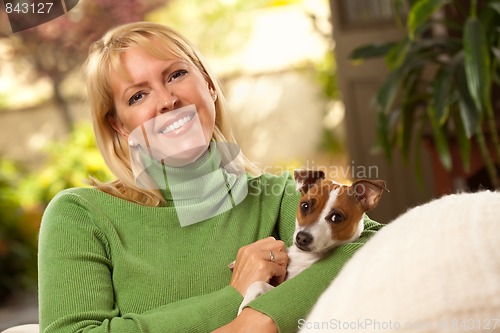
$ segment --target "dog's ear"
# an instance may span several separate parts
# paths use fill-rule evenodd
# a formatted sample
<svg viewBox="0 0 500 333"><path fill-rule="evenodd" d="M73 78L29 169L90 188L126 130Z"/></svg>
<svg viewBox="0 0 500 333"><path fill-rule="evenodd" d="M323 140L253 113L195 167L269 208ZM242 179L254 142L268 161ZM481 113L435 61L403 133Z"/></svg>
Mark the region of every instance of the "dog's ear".
<svg viewBox="0 0 500 333"><path fill-rule="evenodd" d="M369 180L361 179L363 180L358 180L351 185L350 190L352 196L360 203L364 210L364 211L368 211L376 207L384 190L388 192L385 181L381 180Z"/></svg>
<svg viewBox="0 0 500 333"><path fill-rule="evenodd" d="M305 194L313 184L320 180L325 179L325 175L323 171L319 170L313 170L304 169L300 170L294 170L294 176L296 183L296 190L300 191L303 194Z"/></svg>

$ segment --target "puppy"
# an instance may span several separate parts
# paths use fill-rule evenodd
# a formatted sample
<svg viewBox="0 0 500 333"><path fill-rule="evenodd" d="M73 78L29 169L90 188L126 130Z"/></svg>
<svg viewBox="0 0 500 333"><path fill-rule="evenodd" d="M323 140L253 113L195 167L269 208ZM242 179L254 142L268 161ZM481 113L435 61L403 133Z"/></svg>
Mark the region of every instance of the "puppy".
<svg viewBox="0 0 500 333"><path fill-rule="evenodd" d="M286 280L289 280L323 257L333 249L343 244L351 242L359 238L364 228L364 222L363 217L364 213L376 207L384 190L388 190L384 180L357 180L350 186L340 184L332 180L327 180L323 171L307 170L295 170L294 175L297 189L301 195L297 211L294 236L294 243L287 251L289 257ZM275 287L267 283L258 281L250 285L240 306L238 315L249 302Z"/></svg>

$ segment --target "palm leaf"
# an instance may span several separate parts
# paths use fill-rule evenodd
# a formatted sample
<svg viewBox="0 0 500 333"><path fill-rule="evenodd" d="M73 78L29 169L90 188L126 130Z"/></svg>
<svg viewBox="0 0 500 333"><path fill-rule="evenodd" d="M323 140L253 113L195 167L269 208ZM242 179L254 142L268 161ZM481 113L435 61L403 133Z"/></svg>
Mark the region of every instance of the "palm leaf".
<svg viewBox="0 0 500 333"><path fill-rule="evenodd" d="M392 159L392 146L389 140L389 117L384 112L380 111L377 114L377 147L382 149L386 157L390 162Z"/></svg>
<svg viewBox="0 0 500 333"><path fill-rule="evenodd" d="M355 60L365 60L373 58L377 58L386 55L393 46L398 43L392 42L381 44L373 44L357 48L352 51L348 59Z"/></svg>
<svg viewBox="0 0 500 333"><path fill-rule="evenodd" d="M438 153L439 158L443 166L447 170L451 170L452 162L447 135L444 127L440 126L435 116L435 111L430 104L427 110L428 112L429 122L430 122L433 135L434 144Z"/></svg>
<svg viewBox="0 0 500 333"><path fill-rule="evenodd" d="M482 25L478 18L470 17L467 21L465 26L463 39L464 47L464 62L468 88L473 101L477 109L482 113L485 108L486 103L490 103L491 85L490 62L488 40Z"/></svg>
<svg viewBox="0 0 500 333"><path fill-rule="evenodd" d="M415 3L415 4L411 9L408 17L407 26L410 39L413 39L417 30L422 26L428 24L430 18L434 13L445 5L451 1L448 0L421 0Z"/></svg>
<svg viewBox="0 0 500 333"><path fill-rule="evenodd" d="M459 151L464 169L467 172L470 168L471 143L471 142L467 134L464 126L464 122L462 120L460 115L454 112L453 117L455 128L455 135L457 140Z"/></svg>
<svg viewBox="0 0 500 333"><path fill-rule="evenodd" d="M464 66L457 66L455 78L456 80L456 84L459 101L459 106L460 114L463 124L464 130L468 139L472 138L476 133L479 127L480 114L480 110L476 106L472 97L469 90Z"/></svg>
<svg viewBox="0 0 500 333"><path fill-rule="evenodd" d="M402 74L400 70L397 70L389 74L388 78L386 79L381 87L377 93L375 97L376 106L384 113L388 113L394 103L402 78Z"/></svg>
<svg viewBox="0 0 500 333"><path fill-rule="evenodd" d="M432 100L431 99L432 106L435 111L432 115L435 117L435 121L440 125L444 124L447 120L449 111L449 95L451 79L451 74L452 74L450 66L443 66L438 72L435 80L433 85Z"/></svg>

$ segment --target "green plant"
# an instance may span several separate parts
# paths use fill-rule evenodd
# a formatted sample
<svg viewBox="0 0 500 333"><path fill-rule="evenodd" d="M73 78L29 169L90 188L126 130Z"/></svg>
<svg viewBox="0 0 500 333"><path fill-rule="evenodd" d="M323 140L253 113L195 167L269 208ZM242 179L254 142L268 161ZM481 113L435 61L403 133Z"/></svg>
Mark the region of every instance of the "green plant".
<svg viewBox="0 0 500 333"><path fill-rule="evenodd" d="M431 137L433 144L436 148L442 165L449 171L453 166L450 151L450 141L455 140L458 145L462 163L465 169L469 168L472 141L477 143L493 186L499 189L500 183L493 155L500 161L500 145L494 107L495 97L491 92L499 84L500 38L500 0L472 0L468 1L458 0L393 0L394 5L400 9L405 3L408 7L406 19L406 32L401 40L377 45L365 45L353 51L351 59L362 60L384 56L390 72L374 98L378 108L377 125L377 142L389 160L392 156L392 148L397 147L407 162L414 145L417 157L424 136ZM399 22L405 22L402 16L398 16ZM492 157L490 146L494 152Z"/></svg>
<svg viewBox="0 0 500 333"><path fill-rule="evenodd" d="M23 288L27 288L36 285L36 231L34 232L27 227L27 221L19 204L15 190L15 185L19 179L20 174L15 164L3 158L0 162L0 303L11 293L16 290Z"/></svg>
<svg viewBox="0 0 500 333"><path fill-rule="evenodd" d="M67 139L63 141L50 143L46 148L47 158L46 162L40 169L24 178L20 183L17 192L21 205L25 207L44 206L60 191L67 188L80 186L84 186L91 176L100 180L105 181L111 179L111 175L106 166L96 145L91 125L87 123L77 124Z"/></svg>

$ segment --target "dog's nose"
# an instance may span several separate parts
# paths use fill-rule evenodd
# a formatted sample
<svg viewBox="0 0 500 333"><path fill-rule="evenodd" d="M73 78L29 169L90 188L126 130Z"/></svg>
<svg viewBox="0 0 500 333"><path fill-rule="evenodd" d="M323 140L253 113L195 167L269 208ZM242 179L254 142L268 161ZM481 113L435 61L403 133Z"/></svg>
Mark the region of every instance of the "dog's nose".
<svg viewBox="0 0 500 333"><path fill-rule="evenodd" d="M297 233L296 238L296 242L299 247L306 247L310 245L312 243L313 239L312 235L306 232L302 231L301 231Z"/></svg>

